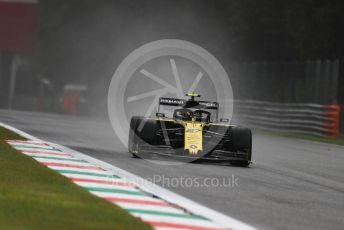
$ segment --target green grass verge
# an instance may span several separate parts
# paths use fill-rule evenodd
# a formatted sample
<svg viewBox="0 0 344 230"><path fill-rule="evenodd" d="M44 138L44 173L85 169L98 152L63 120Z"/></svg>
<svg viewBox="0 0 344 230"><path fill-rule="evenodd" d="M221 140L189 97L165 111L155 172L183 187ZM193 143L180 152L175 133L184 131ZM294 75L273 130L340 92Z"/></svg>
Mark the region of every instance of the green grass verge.
<svg viewBox="0 0 344 230"><path fill-rule="evenodd" d="M70 182L70 181L57 173L41 165L31 158L16 151L3 140L10 139L24 140L20 136L1 127L0 128L0 229L50 229L48 230L58 229L151 229L150 226L133 217L127 212L116 206L92 195L86 191Z"/></svg>
<svg viewBox="0 0 344 230"><path fill-rule="evenodd" d="M268 131L258 131L256 132L265 135L279 136L297 139L302 139L307 140L320 142L339 145L344 145L344 135L342 135L337 138L329 138L312 135L305 134L291 133L278 132Z"/></svg>

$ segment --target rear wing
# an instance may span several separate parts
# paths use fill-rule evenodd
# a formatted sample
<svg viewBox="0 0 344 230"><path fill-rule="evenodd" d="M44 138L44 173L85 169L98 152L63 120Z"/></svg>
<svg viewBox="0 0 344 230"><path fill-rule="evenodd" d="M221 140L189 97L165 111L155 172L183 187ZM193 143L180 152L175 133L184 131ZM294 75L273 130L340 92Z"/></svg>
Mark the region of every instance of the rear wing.
<svg viewBox="0 0 344 230"><path fill-rule="evenodd" d="M160 107L161 105L170 106L183 106L187 100L183 99L171 98L166 98L160 97L159 100L158 112L160 111ZM216 110L215 117L216 122L218 118L219 103L218 102L202 101L197 101L199 104L198 108L203 109Z"/></svg>
<svg viewBox="0 0 344 230"><path fill-rule="evenodd" d="M161 98L163 97L159 98L159 105L175 106L183 106L183 104L187 101L184 99L168 98Z"/></svg>
<svg viewBox="0 0 344 230"><path fill-rule="evenodd" d="M184 104L187 100L183 99L169 98L159 98L159 107L160 105L173 106L183 106ZM200 107L200 108L207 109L217 110L219 109L219 105L218 102L202 101L196 101L199 103Z"/></svg>
<svg viewBox="0 0 344 230"><path fill-rule="evenodd" d="M218 110L219 108L219 103L217 102L201 101L198 101L201 106L203 106L203 108L207 109Z"/></svg>

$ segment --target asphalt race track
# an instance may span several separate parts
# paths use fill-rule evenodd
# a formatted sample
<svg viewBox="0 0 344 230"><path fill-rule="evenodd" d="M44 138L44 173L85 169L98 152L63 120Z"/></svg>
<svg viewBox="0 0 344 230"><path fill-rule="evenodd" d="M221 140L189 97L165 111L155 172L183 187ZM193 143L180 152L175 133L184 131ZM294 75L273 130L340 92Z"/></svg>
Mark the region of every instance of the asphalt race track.
<svg viewBox="0 0 344 230"><path fill-rule="evenodd" d="M236 177L238 185L233 187L167 187L172 191L258 228L265 229L343 229L344 223L344 147L298 140L254 134L253 139L253 165L249 168L232 167L224 164L211 164L207 163L187 164L176 166L169 166L154 164L145 160L132 158L115 136L108 121L102 121L97 119L48 114L0 110L0 122L6 123L45 140L68 146L145 178L150 179L158 176L167 178L178 177L190 177L202 180L207 177L211 178Z"/></svg>

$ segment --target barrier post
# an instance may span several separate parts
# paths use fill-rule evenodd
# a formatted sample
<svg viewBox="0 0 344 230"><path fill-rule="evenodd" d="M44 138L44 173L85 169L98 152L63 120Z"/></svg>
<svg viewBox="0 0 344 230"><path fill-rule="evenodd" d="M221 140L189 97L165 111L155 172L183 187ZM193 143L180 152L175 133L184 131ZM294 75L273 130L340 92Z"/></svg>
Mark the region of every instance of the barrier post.
<svg viewBox="0 0 344 230"><path fill-rule="evenodd" d="M334 104L327 106L327 109L326 114L331 118L332 122L330 126L328 128L327 136L331 138L338 138L340 134L339 122L340 118L340 105L338 104Z"/></svg>

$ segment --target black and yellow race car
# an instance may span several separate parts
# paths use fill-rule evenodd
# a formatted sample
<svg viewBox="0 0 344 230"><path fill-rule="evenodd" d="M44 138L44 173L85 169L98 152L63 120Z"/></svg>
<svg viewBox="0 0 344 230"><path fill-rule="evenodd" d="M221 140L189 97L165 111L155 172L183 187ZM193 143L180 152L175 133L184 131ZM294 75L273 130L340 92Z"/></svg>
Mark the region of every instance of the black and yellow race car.
<svg viewBox="0 0 344 230"><path fill-rule="evenodd" d="M228 161L231 165L242 166L247 166L251 163L252 151L252 134L249 128L242 127L229 124L229 119L218 119L219 104L215 102L195 100L195 97L200 97L200 95L195 93L188 93L189 99L163 98L159 98L159 108L156 117L145 117L135 116L131 118L129 136L128 150L135 157L151 158L162 157L167 157L170 159L188 162L202 159L205 160ZM169 106L180 107L173 111L173 117L169 118L159 111L161 106Z"/></svg>

